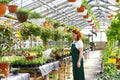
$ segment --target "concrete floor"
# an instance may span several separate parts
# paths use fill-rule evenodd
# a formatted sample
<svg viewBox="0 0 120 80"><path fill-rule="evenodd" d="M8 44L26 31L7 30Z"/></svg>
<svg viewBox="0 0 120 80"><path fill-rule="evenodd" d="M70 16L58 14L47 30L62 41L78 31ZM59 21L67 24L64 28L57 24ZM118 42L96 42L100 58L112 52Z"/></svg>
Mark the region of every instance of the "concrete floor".
<svg viewBox="0 0 120 80"><path fill-rule="evenodd" d="M89 54L89 59L85 60L84 63L85 73L85 77L86 79L84 80L97 80L97 76L98 77L101 70L101 63L100 56L102 52L103 51L91 51ZM70 79L66 78L66 80L73 80L72 69L71 67L71 74Z"/></svg>

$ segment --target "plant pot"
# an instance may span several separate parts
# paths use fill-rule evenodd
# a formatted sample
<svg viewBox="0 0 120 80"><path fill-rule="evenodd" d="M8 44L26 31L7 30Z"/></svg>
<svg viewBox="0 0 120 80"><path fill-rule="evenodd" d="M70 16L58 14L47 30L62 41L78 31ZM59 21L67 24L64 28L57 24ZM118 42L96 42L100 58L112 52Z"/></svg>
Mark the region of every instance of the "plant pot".
<svg viewBox="0 0 120 80"><path fill-rule="evenodd" d="M0 3L0 17L3 17L7 9L7 8L6 4L4 4Z"/></svg>
<svg viewBox="0 0 120 80"><path fill-rule="evenodd" d="M68 2L76 2L76 0L68 0Z"/></svg>
<svg viewBox="0 0 120 80"><path fill-rule="evenodd" d="M29 60L35 60L36 58L36 56L26 56L26 59Z"/></svg>
<svg viewBox="0 0 120 80"><path fill-rule="evenodd" d="M120 69L120 64L116 64L116 68L119 69Z"/></svg>
<svg viewBox="0 0 120 80"><path fill-rule="evenodd" d="M88 18L89 16L89 14L85 15L84 14L83 18Z"/></svg>
<svg viewBox="0 0 120 80"><path fill-rule="evenodd" d="M18 6L16 5L8 5L8 9L10 13L16 13L17 11Z"/></svg>
<svg viewBox="0 0 120 80"><path fill-rule="evenodd" d="M116 63L120 61L120 58L116 58Z"/></svg>
<svg viewBox="0 0 120 80"><path fill-rule="evenodd" d="M77 8L77 12L84 12L85 8L85 6L81 6L80 8Z"/></svg>
<svg viewBox="0 0 120 80"><path fill-rule="evenodd" d="M13 73L13 75L18 75L19 71L20 70L15 70L11 73Z"/></svg>
<svg viewBox="0 0 120 80"><path fill-rule="evenodd" d="M22 13L17 13L17 17L18 21L22 23L27 21L28 17L28 14Z"/></svg>
<svg viewBox="0 0 120 80"><path fill-rule="evenodd" d="M5 62L1 62L0 65L0 70L1 70L0 74L4 74L4 76L5 78L9 76L9 68L10 64L6 62L5 64Z"/></svg>

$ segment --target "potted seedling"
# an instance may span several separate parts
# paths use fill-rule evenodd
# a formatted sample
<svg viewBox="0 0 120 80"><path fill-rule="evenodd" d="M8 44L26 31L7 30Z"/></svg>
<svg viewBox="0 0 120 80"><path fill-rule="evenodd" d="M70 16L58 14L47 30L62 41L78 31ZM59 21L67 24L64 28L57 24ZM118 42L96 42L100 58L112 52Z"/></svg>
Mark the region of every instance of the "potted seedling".
<svg viewBox="0 0 120 80"><path fill-rule="evenodd" d="M4 51L5 51L12 46L13 46L13 36L14 36L13 32L13 28L9 26L4 23L2 24L0 24L0 69L2 70L1 73L4 74L4 77L8 77L9 73L9 65L10 65L6 60L2 58L4 55Z"/></svg>
<svg viewBox="0 0 120 80"><path fill-rule="evenodd" d="M0 17L3 17L7 9L7 5L9 2L9 0L0 0Z"/></svg>
<svg viewBox="0 0 120 80"><path fill-rule="evenodd" d="M30 11L28 9L20 8L18 9L16 15L17 13L17 17L18 21L22 23L27 21L28 17Z"/></svg>

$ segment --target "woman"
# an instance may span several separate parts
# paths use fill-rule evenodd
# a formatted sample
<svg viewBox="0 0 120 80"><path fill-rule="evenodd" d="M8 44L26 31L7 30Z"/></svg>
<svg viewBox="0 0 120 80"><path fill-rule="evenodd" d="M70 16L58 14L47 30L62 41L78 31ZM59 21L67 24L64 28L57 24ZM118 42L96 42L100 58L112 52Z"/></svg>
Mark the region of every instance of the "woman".
<svg viewBox="0 0 120 80"><path fill-rule="evenodd" d="M72 55L73 71L73 76L74 80L85 80L84 72L83 59L83 48L82 35L79 30L76 29L72 31L72 35L74 40L71 47ZM67 50L66 48L65 50Z"/></svg>

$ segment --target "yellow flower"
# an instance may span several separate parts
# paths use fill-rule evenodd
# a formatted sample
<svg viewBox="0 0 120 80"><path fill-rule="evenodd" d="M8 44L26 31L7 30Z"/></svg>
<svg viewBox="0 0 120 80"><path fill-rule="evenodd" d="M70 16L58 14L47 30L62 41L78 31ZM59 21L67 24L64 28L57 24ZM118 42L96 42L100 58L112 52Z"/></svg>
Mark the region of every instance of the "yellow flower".
<svg viewBox="0 0 120 80"><path fill-rule="evenodd" d="M36 56L36 52L32 51L34 52L30 52L31 57L32 56Z"/></svg>
<svg viewBox="0 0 120 80"><path fill-rule="evenodd" d="M116 59L108 58L108 63L111 63L116 64Z"/></svg>

